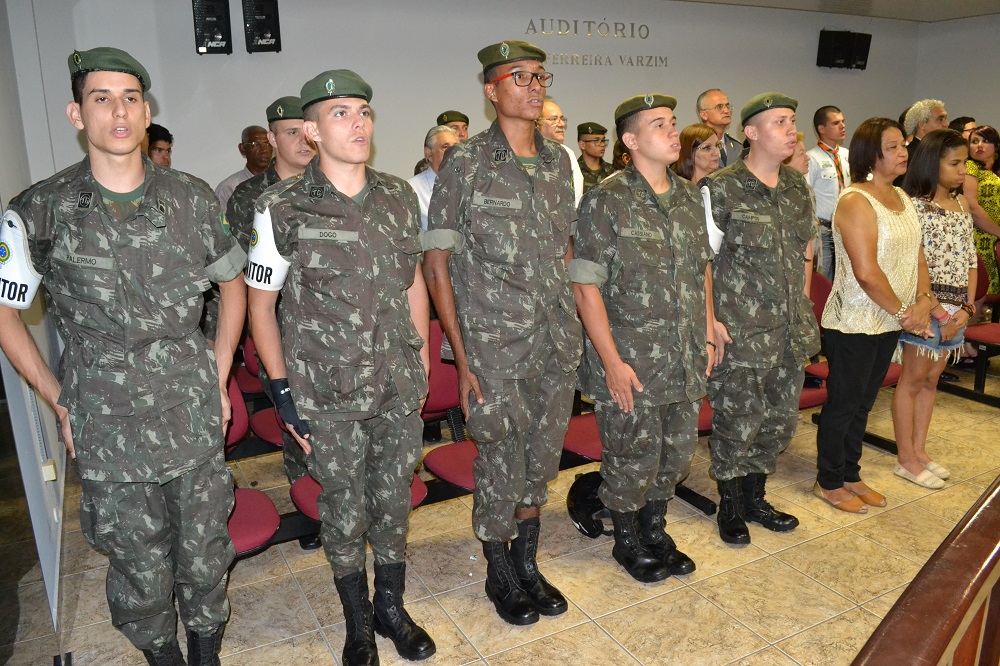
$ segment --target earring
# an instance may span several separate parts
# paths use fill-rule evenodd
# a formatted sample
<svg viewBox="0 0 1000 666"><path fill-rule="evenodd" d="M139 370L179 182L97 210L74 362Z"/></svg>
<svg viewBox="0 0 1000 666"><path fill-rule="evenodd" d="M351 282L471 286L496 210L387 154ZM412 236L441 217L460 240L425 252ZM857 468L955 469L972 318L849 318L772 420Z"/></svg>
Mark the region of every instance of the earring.
<svg viewBox="0 0 1000 666"><path fill-rule="evenodd" d="M872 181L874 178L874 176L872 172L869 172L866 177L866 181Z"/></svg>

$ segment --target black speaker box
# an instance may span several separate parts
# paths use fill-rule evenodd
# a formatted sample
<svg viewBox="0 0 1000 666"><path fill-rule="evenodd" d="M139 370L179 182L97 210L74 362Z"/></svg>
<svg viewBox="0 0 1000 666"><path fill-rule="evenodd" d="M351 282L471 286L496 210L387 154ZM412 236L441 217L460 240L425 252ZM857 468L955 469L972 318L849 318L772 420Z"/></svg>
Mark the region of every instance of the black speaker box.
<svg viewBox="0 0 1000 666"><path fill-rule="evenodd" d="M262 52L281 52L281 43L277 0L243 0L243 12L247 53Z"/></svg>
<svg viewBox="0 0 1000 666"><path fill-rule="evenodd" d="M192 0L196 48L198 54L232 54L232 43L229 0Z"/></svg>
<svg viewBox="0 0 1000 666"><path fill-rule="evenodd" d="M864 33L855 33L847 31L833 31L821 30L817 58L817 66L822 67L854 69L866 70L872 35Z"/></svg>

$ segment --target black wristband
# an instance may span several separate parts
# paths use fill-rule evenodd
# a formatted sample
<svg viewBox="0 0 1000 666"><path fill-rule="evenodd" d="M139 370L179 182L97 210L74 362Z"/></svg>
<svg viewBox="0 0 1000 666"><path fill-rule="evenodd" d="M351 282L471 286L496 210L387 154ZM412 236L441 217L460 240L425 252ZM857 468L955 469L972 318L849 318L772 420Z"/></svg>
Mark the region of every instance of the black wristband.
<svg viewBox="0 0 1000 666"><path fill-rule="evenodd" d="M300 437L304 437L310 433L308 422L301 419L298 415L287 377L269 380L272 394L272 400L275 408L284 423L291 425Z"/></svg>

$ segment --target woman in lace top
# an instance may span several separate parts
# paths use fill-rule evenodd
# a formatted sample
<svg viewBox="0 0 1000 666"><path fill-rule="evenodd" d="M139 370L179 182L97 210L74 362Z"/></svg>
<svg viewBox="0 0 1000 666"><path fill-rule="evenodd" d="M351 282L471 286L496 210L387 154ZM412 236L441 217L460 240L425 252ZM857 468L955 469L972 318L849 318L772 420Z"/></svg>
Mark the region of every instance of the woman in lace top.
<svg viewBox="0 0 1000 666"><path fill-rule="evenodd" d="M898 451L898 465L913 477L902 475L924 487L940 488L951 474L946 467L931 460L925 450L935 399L937 381L951 355L957 355L962 346L964 330L974 310L977 271L976 250L973 241L973 223L967 199L960 192L966 177L965 163L969 153L967 140L952 130L937 130L926 135L919 145L908 168L902 188L912 197L919 216L934 303L931 313L932 337L926 338L905 332L900 337L903 349L903 369L892 401L892 414Z"/></svg>
<svg viewBox="0 0 1000 666"><path fill-rule="evenodd" d="M834 284L822 317L826 353L829 363L828 396L821 415L817 436L818 472L814 493L837 509L858 513L867 513L867 505L886 506L886 497L868 487L860 478L860 457L868 417L895 350L901 329L929 336L930 284L921 246L921 232L913 202L900 189L893 187L893 180L906 172L908 155L899 123L885 118L872 118L859 125L852 138L849 157L852 185L841 193L832 221L836 261Z"/></svg>

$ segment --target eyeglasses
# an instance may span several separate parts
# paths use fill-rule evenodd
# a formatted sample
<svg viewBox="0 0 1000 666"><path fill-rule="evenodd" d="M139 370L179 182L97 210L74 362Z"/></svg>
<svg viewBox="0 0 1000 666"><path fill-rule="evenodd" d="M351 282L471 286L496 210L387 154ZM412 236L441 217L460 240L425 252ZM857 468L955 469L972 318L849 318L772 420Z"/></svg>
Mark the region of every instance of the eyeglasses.
<svg viewBox="0 0 1000 666"><path fill-rule="evenodd" d="M565 125L568 121L567 117L563 116L551 116L549 117L540 118L540 120L547 122L551 124L556 124L561 122Z"/></svg>
<svg viewBox="0 0 1000 666"><path fill-rule="evenodd" d="M597 145L607 145L608 141L605 137L600 139L580 140L584 143L591 143Z"/></svg>
<svg viewBox="0 0 1000 666"><path fill-rule="evenodd" d="M727 110L732 111L733 107L731 103L727 103L723 104L718 104L712 107L703 108L702 111L713 110L717 112L722 112L723 110Z"/></svg>
<svg viewBox="0 0 1000 666"><path fill-rule="evenodd" d="M540 86L544 88L551 87L553 80L554 74L545 72L529 72L518 70L493 79L486 83L495 83L507 78L512 78L516 86L521 87L528 87L533 79L537 80Z"/></svg>
<svg viewBox="0 0 1000 666"><path fill-rule="evenodd" d="M719 144L717 143L704 143L698 146L697 150L705 152L718 151L720 150Z"/></svg>

